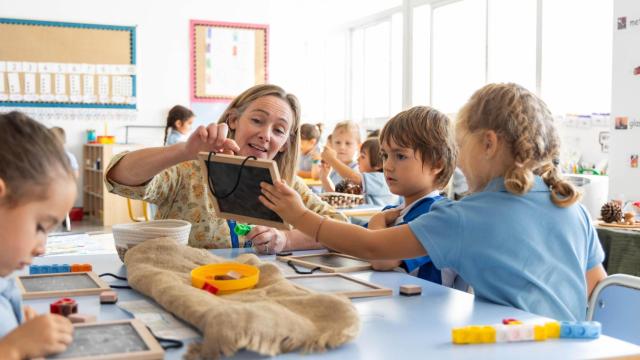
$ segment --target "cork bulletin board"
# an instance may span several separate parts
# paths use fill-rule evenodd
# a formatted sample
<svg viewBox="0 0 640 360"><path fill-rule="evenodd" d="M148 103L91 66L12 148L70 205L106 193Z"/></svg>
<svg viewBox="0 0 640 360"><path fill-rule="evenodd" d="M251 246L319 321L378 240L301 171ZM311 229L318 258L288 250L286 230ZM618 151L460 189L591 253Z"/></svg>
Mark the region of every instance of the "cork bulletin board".
<svg viewBox="0 0 640 360"><path fill-rule="evenodd" d="M104 25L0 18L0 90L0 106L66 107L117 108L135 109L136 85L136 28L128 26Z"/></svg>
<svg viewBox="0 0 640 360"><path fill-rule="evenodd" d="M229 101L251 86L266 83L268 79L268 25L263 25L192 20L190 25L191 51L191 102L225 102Z"/></svg>

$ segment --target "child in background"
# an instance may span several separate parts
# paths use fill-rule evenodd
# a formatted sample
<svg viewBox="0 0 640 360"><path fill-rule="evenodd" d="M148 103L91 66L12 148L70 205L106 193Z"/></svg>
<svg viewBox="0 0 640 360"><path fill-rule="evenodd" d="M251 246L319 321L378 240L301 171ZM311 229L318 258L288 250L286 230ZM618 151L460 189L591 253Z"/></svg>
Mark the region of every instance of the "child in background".
<svg viewBox="0 0 640 360"><path fill-rule="evenodd" d="M400 214L392 225L394 226L406 224L428 212L433 204L443 198L439 193L447 184L454 171L457 152L451 130L451 122L447 116L432 108L421 106L417 106L398 114L386 123L379 136L382 144L381 155L383 162L384 176L392 193L403 197L403 204L399 206L387 206L382 210L396 209ZM402 260L380 260L372 261L373 269L378 270L390 270L400 266L409 273L415 272L417 276L423 279L447 286L453 287L455 281L458 289L466 290L467 286L461 279L456 282L456 273L449 269L438 270L428 256ZM384 213L380 213L371 218L369 229L385 228ZM430 169L442 169L437 172Z"/></svg>
<svg viewBox="0 0 640 360"><path fill-rule="evenodd" d="M430 211L407 224L374 231L326 219L305 209L298 195L283 182L272 185L262 182L261 202L299 230L314 237L328 248L365 259L395 259L429 255L437 268L452 268L473 287L475 296L490 302L513 307L559 320L580 321L585 319L588 297L598 282L606 276L602 263L604 254L588 212L577 202L580 196L576 189L563 178L554 164L560 151L558 135L551 115L545 104L531 92L515 84L489 84L477 91L460 111L456 129L456 139L459 149L458 165L466 177L471 194L458 201L440 200L432 206ZM387 210L383 219L385 227L393 224L400 214L398 210ZM441 172L443 170L429 167L429 171Z"/></svg>
<svg viewBox="0 0 640 360"><path fill-rule="evenodd" d="M300 130L300 135L301 139L300 144L300 156L297 176L304 178L312 178L314 172L317 174L317 170L313 171L314 163L315 158L319 158L320 151L319 142L322 131L323 124L307 124L309 123L301 125Z"/></svg>
<svg viewBox="0 0 640 360"><path fill-rule="evenodd" d="M70 164L76 179L79 177L79 166L76 157L69 151L65 147L65 152ZM63 128L59 127L51 127L51 131L61 143L64 148L66 144L66 134Z"/></svg>
<svg viewBox="0 0 640 360"><path fill-rule="evenodd" d="M362 144L357 162L359 171L353 169L342 162L338 159L336 151L330 148L325 148L322 155L324 161L328 164L345 180L353 183L361 187L367 203L379 206L398 203L398 196L391 193L387 185L383 171L383 161L380 155L380 141L376 138L369 138Z"/></svg>
<svg viewBox="0 0 640 360"><path fill-rule="evenodd" d="M329 192L335 191L335 185L341 181L342 177L335 169L331 169L331 165L328 162L328 156L327 152L331 151L340 162L351 169L357 169L358 164L354 159L361 143L360 132L358 125L351 121L344 121L339 123L335 126L334 130L330 136L330 140L328 144L325 148L322 154L322 159L325 164L320 167L320 178L322 182L324 191Z"/></svg>
<svg viewBox="0 0 640 360"><path fill-rule="evenodd" d="M44 253L47 233L61 223L72 205L76 194L75 178L61 143L47 128L19 112L0 114L0 190L0 263L0 352L2 359L17 359L38 358L65 350L72 340L73 327L67 318L53 314L36 315L32 308L23 309L20 292L10 275L14 271L29 265L34 257Z"/></svg>
<svg viewBox="0 0 640 360"><path fill-rule="evenodd" d="M196 115L189 109L180 105L175 105L168 113L165 131L164 145L166 146L181 142L186 142L190 133L192 124L193 124Z"/></svg>

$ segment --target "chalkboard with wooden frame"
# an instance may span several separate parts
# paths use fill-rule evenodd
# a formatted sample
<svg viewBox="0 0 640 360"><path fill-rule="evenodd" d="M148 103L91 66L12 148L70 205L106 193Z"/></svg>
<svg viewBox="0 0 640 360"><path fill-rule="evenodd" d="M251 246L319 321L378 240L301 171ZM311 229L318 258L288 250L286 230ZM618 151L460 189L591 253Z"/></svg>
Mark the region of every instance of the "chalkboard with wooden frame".
<svg viewBox="0 0 640 360"><path fill-rule="evenodd" d="M260 182L272 183L280 181L280 174L276 163L272 160L256 159L249 159L245 157L222 154L212 154L203 152L199 154L199 159L205 162L206 172L205 177L209 187L216 216L226 219L232 219L239 222L267 226L280 229L289 230L290 226L276 213L262 204L258 198L261 194Z"/></svg>
<svg viewBox="0 0 640 360"><path fill-rule="evenodd" d="M294 283L297 287L316 292L343 295L352 298L372 297L383 296L389 296L393 294L392 290L345 274L335 273L330 274L295 275L285 277L290 281Z"/></svg>
<svg viewBox="0 0 640 360"><path fill-rule="evenodd" d="M336 273L340 273L362 271L371 270L372 268L370 262L348 255L330 252L330 253L315 254L294 256L277 256L278 261L288 262L308 268L319 268L322 272Z"/></svg>
<svg viewBox="0 0 640 360"><path fill-rule="evenodd" d="M74 325L73 341L64 352L46 358L48 359L99 360L150 360L163 359L164 351L161 346L141 321L134 319L86 324L78 324Z"/></svg>
<svg viewBox="0 0 640 360"><path fill-rule="evenodd" d="M16 277L16 284L21 292L23 299L29 299L64 296L73 296L92 295L99 294L105 291L111 290L110 286L96 275L94 272L70 272L66 273L59 273L31 275L20 276Z"/></svg>

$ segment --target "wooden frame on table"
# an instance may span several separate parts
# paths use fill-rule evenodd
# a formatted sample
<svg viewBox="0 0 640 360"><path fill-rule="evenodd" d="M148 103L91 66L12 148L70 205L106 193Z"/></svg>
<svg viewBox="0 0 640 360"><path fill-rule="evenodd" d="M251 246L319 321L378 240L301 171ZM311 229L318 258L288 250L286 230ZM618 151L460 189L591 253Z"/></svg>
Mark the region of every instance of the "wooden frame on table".
<svg viewBox="0 0 640 360"><path fill-rule="evenodd" d="M104 360L159 360L164 358L164 351L162 347L143 323L136 319L127 319L129 320L124 320L104 322L85 324L75 324L74 327L77 333L81 328L96 327L104 327L122 324L129 324L144 343L148 350L133 352L124 352L113 354L84 356L78 357L65 357L65 359L78 360L93 360L97 359Z"/></svg>
<svg viewBox="0 0 640 360"><path fill-rule="evenodd" d="M600 227L609 228L633 229L640 229L640 221L636 221L634 225L615 223L607 223L603 221L599 221L596 225Z"/></svg>
<svg viewBox="0 0 640 360"><path fill-rule="evenodd" d="M328 274L297 275L295 275L284 277L289 280L318 278L316 279L328 279L325 281L331 281L331 279L342 279L350 281L356 284L370 288L366 290L355 290L335 292L330 292L333 294L343 295L352 298L372 297L385 296L389 296L393 294L392 290L351 276L339 273L332 273ZM295 281L292 281L296 287L311 291L317 291L319 290L307 288L303 285L296 284Z"/></svg>
<svg viewBox="0 0 640 360"><path fill-rule="evenodd" d="M240 167L238 175L234 174L230 174L230 176L242 176L242 163L245 168L256 168L267 169L270 175L272 184L280 180L280 175L276 162L271 160L257 159L246 159L246 157L222 154L208 155L210 154L202 151L199 155L199 159L205 162L205 166L207 170L204 175L205 181L209 186L209 161L215 163L236 165ZM226 219L232 219L239 222L245 222L251 224L262 225L285 230L290 230L290 226L274 212L266 208L265 206L258 202L257 205L262 211L272 213L273 217L280 220L266 219L258 217L248 216L247 215L223 211L220 205L220 200L215 195L211 194L213 205L218 217ZM215 178L211 177L212 186L215 186ZM230 201L234 201L233 196L229 196ZM240 184L242 184L242 178L240 178ZM230 191L230 188L225 191Z"/></svg>
<svg viewBox="0 0 640 360"><path fill-rule="evenodd" d="M276 259L283 262L288 263L288 262L308 268L319 268L321 271L331 273L341 273L362 271L371 270L372 268L371 264L364 260L349 255L338 253L328 252L330 253L315 254L292 256L277 256ZM321 262L315 262L310 259L319 258L327 258L336 257L359 262L367 264L343 266L333 266L325 264Z"/></svg>
<svg viewBox="0 0 640 360"><path fill-rule="evenodd" d="M190 20L190 34L191 52L190 59L191 69L190 74L191 84L190 89L192 102L226 102L230 101L246 89L254 85L268 83L268 37L269 29L268 25L223 22L196 20Z"/></svg>
<svg viewBox="0 0 640 360"><path fill-rule="evenodd" d="M73 296L94 295L111 290L111 287L94 273L95 272L71 272L63 273L41 274L20 276L16 277L16 284L22 295L23 299L31 299L64 296ZM89 276L87 277L95 283L96 287L81 289L58 290L42 291L28 291L24 284L24 280L38 278L72 276L79 276L81 275Z"/></svg>

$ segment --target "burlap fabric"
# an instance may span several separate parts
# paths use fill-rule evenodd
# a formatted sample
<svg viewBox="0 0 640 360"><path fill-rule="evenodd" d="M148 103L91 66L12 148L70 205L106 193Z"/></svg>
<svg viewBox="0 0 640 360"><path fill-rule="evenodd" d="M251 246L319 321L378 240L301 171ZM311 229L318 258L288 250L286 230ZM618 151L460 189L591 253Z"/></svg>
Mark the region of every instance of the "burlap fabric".
<svg viewBox="0 0 640 360"><path fill-rule="evenodd" d="M199 329L203 334L203 342L190 348L188 357L217 358L222 355L229 356L244 348L267 356L294 351L313 352L338 346L355 338L359 330L359 320L356 310L347 298L338 296L310 292L294 287L292 283L285 279L276 265L260 261L254 254L243 254L232 260L216 256L203 249L198 249L180 245L167 237L147 241L129 250L125 257L129 283L136 290L150 297L167 310ZM191 286L190 271L197 266L230 261L250 264L260 268L260 281L254 289L227 295L217 296Z"/></svg>

